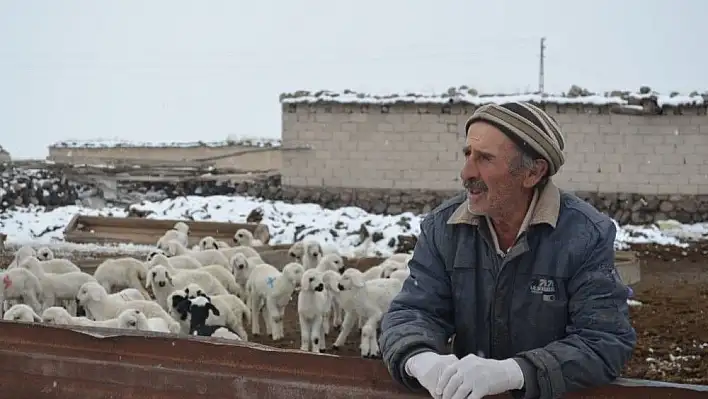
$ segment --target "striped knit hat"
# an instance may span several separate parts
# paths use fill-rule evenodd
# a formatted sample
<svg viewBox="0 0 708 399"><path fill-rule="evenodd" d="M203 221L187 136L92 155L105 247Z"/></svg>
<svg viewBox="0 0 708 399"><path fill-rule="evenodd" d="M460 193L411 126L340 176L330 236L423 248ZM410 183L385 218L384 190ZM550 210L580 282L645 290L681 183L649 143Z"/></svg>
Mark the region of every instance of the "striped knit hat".
<svg viewBox="0 0 708 399"><path fill-rule="evenodd" d="M479 107L465 124L465 135L472 123L483 121L499 129L520 147L522 151L536 159L541 158L545 159L549 165L549 176L555 175L565 162L563 153L565 142L559 126L547 113L532 104L524 102L510 102L501 104L489 104Z"/></svg>

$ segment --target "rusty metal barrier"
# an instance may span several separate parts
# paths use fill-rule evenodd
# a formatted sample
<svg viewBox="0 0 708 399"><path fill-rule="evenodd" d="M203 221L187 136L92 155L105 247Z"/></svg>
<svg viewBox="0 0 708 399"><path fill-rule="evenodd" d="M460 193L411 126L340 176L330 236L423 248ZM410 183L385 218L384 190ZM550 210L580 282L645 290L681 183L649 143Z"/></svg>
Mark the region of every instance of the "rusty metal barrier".
<svg viewBox="0 0 708 399"><path fill-rule="evenodd" d="M391 380L381 361L312 354L288 350L278 350L260 345L197 337L178 337L167 334L84 327L60 327L14 322L0 322L2 345L0 349L0 398L25 399L45 398L68 399L130 398L135 399L200 398L309 399L366 398L370 399L424 397L406 392ZM567 395L571 399L627 398L680 399L708 398L708 387L658 383L640 380L622 380L610 386Z"/></svg>

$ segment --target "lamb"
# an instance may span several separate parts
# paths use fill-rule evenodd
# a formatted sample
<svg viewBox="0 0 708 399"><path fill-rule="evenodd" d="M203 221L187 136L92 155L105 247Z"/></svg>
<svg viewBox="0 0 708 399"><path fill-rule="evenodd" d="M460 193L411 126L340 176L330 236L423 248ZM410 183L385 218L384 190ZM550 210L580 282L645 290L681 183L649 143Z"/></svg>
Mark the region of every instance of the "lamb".
<svg viewBox="0 0 708 399"><path fill-rule="evenodd" d="M32 247L28 246L23 246L18 249L15 253L13 260L7 268L8 269L16 268L23 259L30 257L36 257L37 255L36 251Z"/></svg>
<svg viewBox="0 0 708 399"><path fill-rule="evenodd" d="M39 260L35 258L26 258L19 266L28 270L38 278L41 285L42 296L42 303L44 308L54 306L57 300L70 301L69 310L72 314L76 315L76 306L74 300L79 289L84 283L97 280L92 275L82 272L72 272L59 274L51 273L46 273Z"/></svg>
<svg viewBox="0 0 708 399"><path fill-rule="evenodd" d="M234 295L219 295L209 296L211 301L219 310L222 315L216 316L212 314L207 318L206 325L224 325L228 327L239 335L243 341L248 341L248 335L244 327L244 322L251 323L251 313L250 309L241 299ZM192 299L198 296L208 296L197 284L189 284L183 291L182 298ZM174 308L179 301L176 296L172 296L172 300L168 298L168 304L171 304ZM174 291L178 293L181 291Z"/></svg>
<svg viewBox="0 0 708 399"><path fill-rule="evenodd" d="M144 300L149 300L151 299L148 295L147 297L142 294L140 290L133 288L127 288L115 293L109 294L109 298L113 298L121 301ZM94 318L89 309L85 309L85 316L90 319L94 319Z"/></svg>
<svg viewBox="0 0 708 399"><path fill-rule="evenodd" d="M304 269L301 264L293 262L285 265L282 272L278 271L274 266L267 264L261 264L254 267L246 284L246 290L249 297L248 303L251 307L252 323L252 335L260 335L259 314L263 317L266 324L266 329L271 335L273 340L279 340L284 337L283 324L283 315L285 307L290 300L295 289L299 286Z"/></svg>
<svg viewBox="0 0 708 399"><path fill-rule="evenodd" d="M230 260L230 265L229 269L234 276L236 282L242 286L242 288L246 284L252 270L255 265L252 264L244 254L235 254Z"/></svg>
<svg viewBox="0 0 708 399"><path fill-rule="evenodd" d="M189 231L189 227L186 223L182 222L177 222L173 227L173 229L166 231L164 235L157 241L157 248L164 251L168 251L168 242L175 240L179 242L184 246L188 246Z"/></svg>
<svg viewBox="0 0 708 399"><path fill-rule="evenodd" d="M363 275L359 270L351 268L344 272L338 285L342 305L345 311L345 316L340 333L333 346L334 350L343 345L355 322L357 317L365 318L365 322L362 328L360 349L362 357L374 357L379 355L379 349L377 339L377 328L383 315L388 309L392 301L402 288L402 283L397 279L374 279L366 281Z"/></svg>
<svg viewBox="0 0 708 399"><path fill-rule="evenodd" d="M38 253L31 248L26 246L17 251L14 259L8 267L8 269L19 267L20 263L29 258L33 258L39 261L46 273L54 273L58 274L72 272L78 272L82 270L72 262L66 259L58 259L40 260Z"/></svg>
<svg viewBox="0 0 708 399"><path fill-rule="evenodd" d="M90 319L86 317L79 317L73 316L65 309L63 307L53 306L53 307L46 308L42 314L42 319L44 323L52 325L70 325L96 327L111 327L115 328L117 324L115 319L110 319L104 322L96 321Z"/></svg>
<svg viewBox="0 0 708 399"><path fill-rule="evenodd" d="M8 306L10 301L22 303L29 305L36 312L41 312L42 308L40 300L42 293L42 286L39 279L27 269L17 267L6 270L0 273L0 277L3 283L0 287L0 300L4 300ZM24 258L27 259L34 259L32 258Z"/></svg>
<svg viewBox="0 0 708 399"><path fill-rule="evenodd" d="M54 259L55 257L53 252L50 248L46 247L43 247L39 249L38 248L36 257L41 261L45 261Z"/></svg>
<svg viewBox="0 0 708 399"><path fill-rule="evenodd" d="M260 257L260 254L254 248L246 246L237 246L233 247L220 249L219 250L227 259L231 259L234 255L239 254L244 254L247 258L254 257Z"/></svg>
<svg viewBox="0 0 708 399"><path fill-rule="evenodd" d="M327 298L327 305L323 321L324 335L329 334L331 327L337 327L341 326L343 318L343 313L340 305L338 285L341 277L339 273L332 270L323 271L323 282L325 286L325 291Z"/></svg>
<svg viewBox="0 0 708 399"><path fill-rule="evenodd" d="M144 263L136 259L129 257L108 259L101 263L94 272L93 276L104 288L109 294L115 290L125 288L132 288L140 291L144 298L150 298L149 294L144 287L146 280L147 272L147 268Z"/></svg>
<svg viewBox="0 0 708 399"><path fill-rule="evenodd" d="M329 270L335 271L339 273L343 273L346 269L343 258L337 254L327 254L322 257L317 266L316 269L322 272Z"/></svg>
<svg viewBox="0 0 708 399"><path fill-rule="evenodd" d="M288 252L288 254L292 259L294 261L300 263L302 263L302 259L304 254L304 241L298 241L291 246Z"/></svg>
<svg viewBox="0 0 708 399"><path fill-rule="evenodd" d="M304 244L304 250L302 258L302 264L305 270L317 267L318 264L323 255L323 251L321 246L318 242L310 241Z"/></svg>
<svg viewBox="0 0 708 399"><path fill-rule="evenodd" d="M388 259L377 265L372 267L367 270L363 273L364 280L366 281L379 278L384 278L384 272L388 267L392 267L396 269L403 267L402 263L394 261Z"/></svg>
<svg viewBox="0 0 708 399"><path fill-rule="evenodd" d="M388 256L387 260L395 261L395 262L407 264L410 260L412 258L412 254L398 253Z"/></svg>
<svg viewBox="0 0 708 399"><path fill-rule="evenodd" d="M179 325L157 302L149 300L142 300L124 301L115 298L111 298L102 286L97 282L86 282L80 289L77 295L77 301L88 310L97 321L106 320L117 317L122 311L133 308L140 310L148 317L158 317L164 319L168 324L171 331L179 331Z"/></svg>
<svg viewBox="0 0 708 399"><path fill-rule="evenodd" d="M240 299L244 295L242 286L237 282L234 275L231 271L224 267L220 265L208 265L210 266L205 266L199 269L200 271L204 271L210 274L217 280L221 283L228 293L238 296Z"/></svg>
<svg viewBox="0 0 708 399"><path fill-rule="evenodd" d="M207 236L202 238L199 242L198 246L199 246L200 250L215 249L219 250L226 249L230 248L228 244L221 240L217 240L211 236Z"/></svg>
<svg viewBox="0 0 708 399"><path fill-rule="evenodd" d="M317 269L308 269L303 273L301 281L301 289L298 295L298 308L299 322L301 333L301 351L307 351L311 348L312 353L319 353L321 347L325 347L324 338L323 318L327 310L328 300L322 278L323 273Z"/></svg>
<svg viewBox="0 0 708 399"><path fill-rule="evenodd" d="M10 321L33 322L42 322L42 318L29 306L25 304L14 304L10 309L5 312L3 316L3 320Z"/></svg>
<svg viewBox="0 0 708 399"><path fill-rule="evenodd" d="M229 268L229 263L228 258L218 250L214 249L210 249L202 251L193 251L188 249L180 243L175 240L168 242L168 249L167 254L171 256L186 255L191 256L203 265L210 265L217 264Z"/></svg>
<svg viewBox="0 0 708 399"><path fill-rule="evenodd" d="M399 262L389 259L380 264L381 268L380 278L389 278L393 272L407 268L407 263Z"/></svg>
<svg viewBox="0 0 708 399"><path fill-rule="evenodd" d="M172 332L178 333L180 331L171 331L167 322L161 318L148 318L139 309L127 309L121 312L117 318L117 328L130 329L141 331L148 331L169 333Z"/></svg>
<svg viewBox="0 0 708 399"><path fill-rule="evenodd" d="M149 267L157 265L171 266L176 269L193 270L199 269L203 266L198 260L193 257L189 255L181 255L170 257L169 258L163 253L156 253L148 259Z"/></svg>
<svg viewBox="0 0 708 399"><path fill-rule="evenodd" d="M255 238L249 230L245 229L239 229L234 235L233 240L236 246L242 246L253 247L264 246L263 242Z"/></svg>
<svg viewBox="0 0 708 399"><path fill-rule="evenodd" d="M397 270L391 273L392 274L388 277L392 279L397 279L403 283L410 275L410 271L408 267L405 267L405 268Z"/></svg>
<svg viewBox="0 0 708 399"><path fill-rule="evenodd" d="M223 325L207 325L206 321L209 316L209 312L218 317L221 313L211 301L208 296L199 296L192 299L184 299L176 305L177 311L185 315L189 315L190 321L189 334L196 336L207 336L214 337L237 340L241 340L238 334Z"/></svg>
<svg viewBox="0 0 708 399"><path fill-rule="evenodd" d="M202 287L206 293L217 295L228 293L218 280L208 272L200 270L186 270L178 271L162 265L157 265L149 270L145 288L152 288L154 294L157 302L164 310L168 310L167 296L176 289L182 289L191 283L195 283Z"/></svg>

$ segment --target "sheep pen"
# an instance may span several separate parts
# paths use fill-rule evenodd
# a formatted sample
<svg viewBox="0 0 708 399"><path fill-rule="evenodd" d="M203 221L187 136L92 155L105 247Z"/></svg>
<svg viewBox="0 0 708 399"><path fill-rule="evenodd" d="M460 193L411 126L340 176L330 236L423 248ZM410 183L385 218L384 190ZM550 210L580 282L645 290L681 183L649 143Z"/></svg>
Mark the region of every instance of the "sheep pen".
<svg viewBox="0 0 708 399"><path fill-rule="evenodd" d="M708 298L705 288L708 283L708 266L704 261L708 248L708 243L700 242L684 248L648 244L632 245L642 260L642 280L632 287L636 297L643 305L630 307L633 324L638 333L638 343L635 354L623 373L625 377L653 379L676 382L708 384L708 334L708 320L700 314L708 308ZM274 342L263 330L259 336L248 335L248 341L284 349L300 349L301 341L297 303L297 291L286 307L283 321L284 337ZM355 325L344 345L334 352L331 347L340 330L335 326L326 337L323 352L343 356L360 357L360 329ZM92 264L86 272L93 273L91 269L107 258L117 258L129 255L121 254L108 256L103 252L84 252L64 253L54 250L57 258L68 259L83 268ZM382 263L384 258L344 259L346 269L352 267L364 272ZM6 267L13 261L14 253L12 249L0 254L0 266ZM273 265L280 269L293 259L285 253L283 263ZM148 257L146 253L140 256L130 255L142 260ZM250 325L244 326L250 333Z"/></svg>

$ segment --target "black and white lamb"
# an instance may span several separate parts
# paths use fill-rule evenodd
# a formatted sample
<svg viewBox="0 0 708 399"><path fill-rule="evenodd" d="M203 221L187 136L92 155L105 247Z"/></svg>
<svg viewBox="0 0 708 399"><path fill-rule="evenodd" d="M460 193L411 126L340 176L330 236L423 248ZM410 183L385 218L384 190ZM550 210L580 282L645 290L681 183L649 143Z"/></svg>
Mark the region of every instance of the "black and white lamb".
<svg viewBox="0 0 708 399"><path fill-rule="evenodd" d="M238 334L227 327L223 325L207 325L206 322L210 312L217 316L221 315L219 311L207 295L203 294L192 299L184 298L176 304L176 309L182 317L188 317L190 320L189 334L196 336L205 336L223 338L242 341ZM173 297L172 300L178 300L178 297Z"/></svg>

